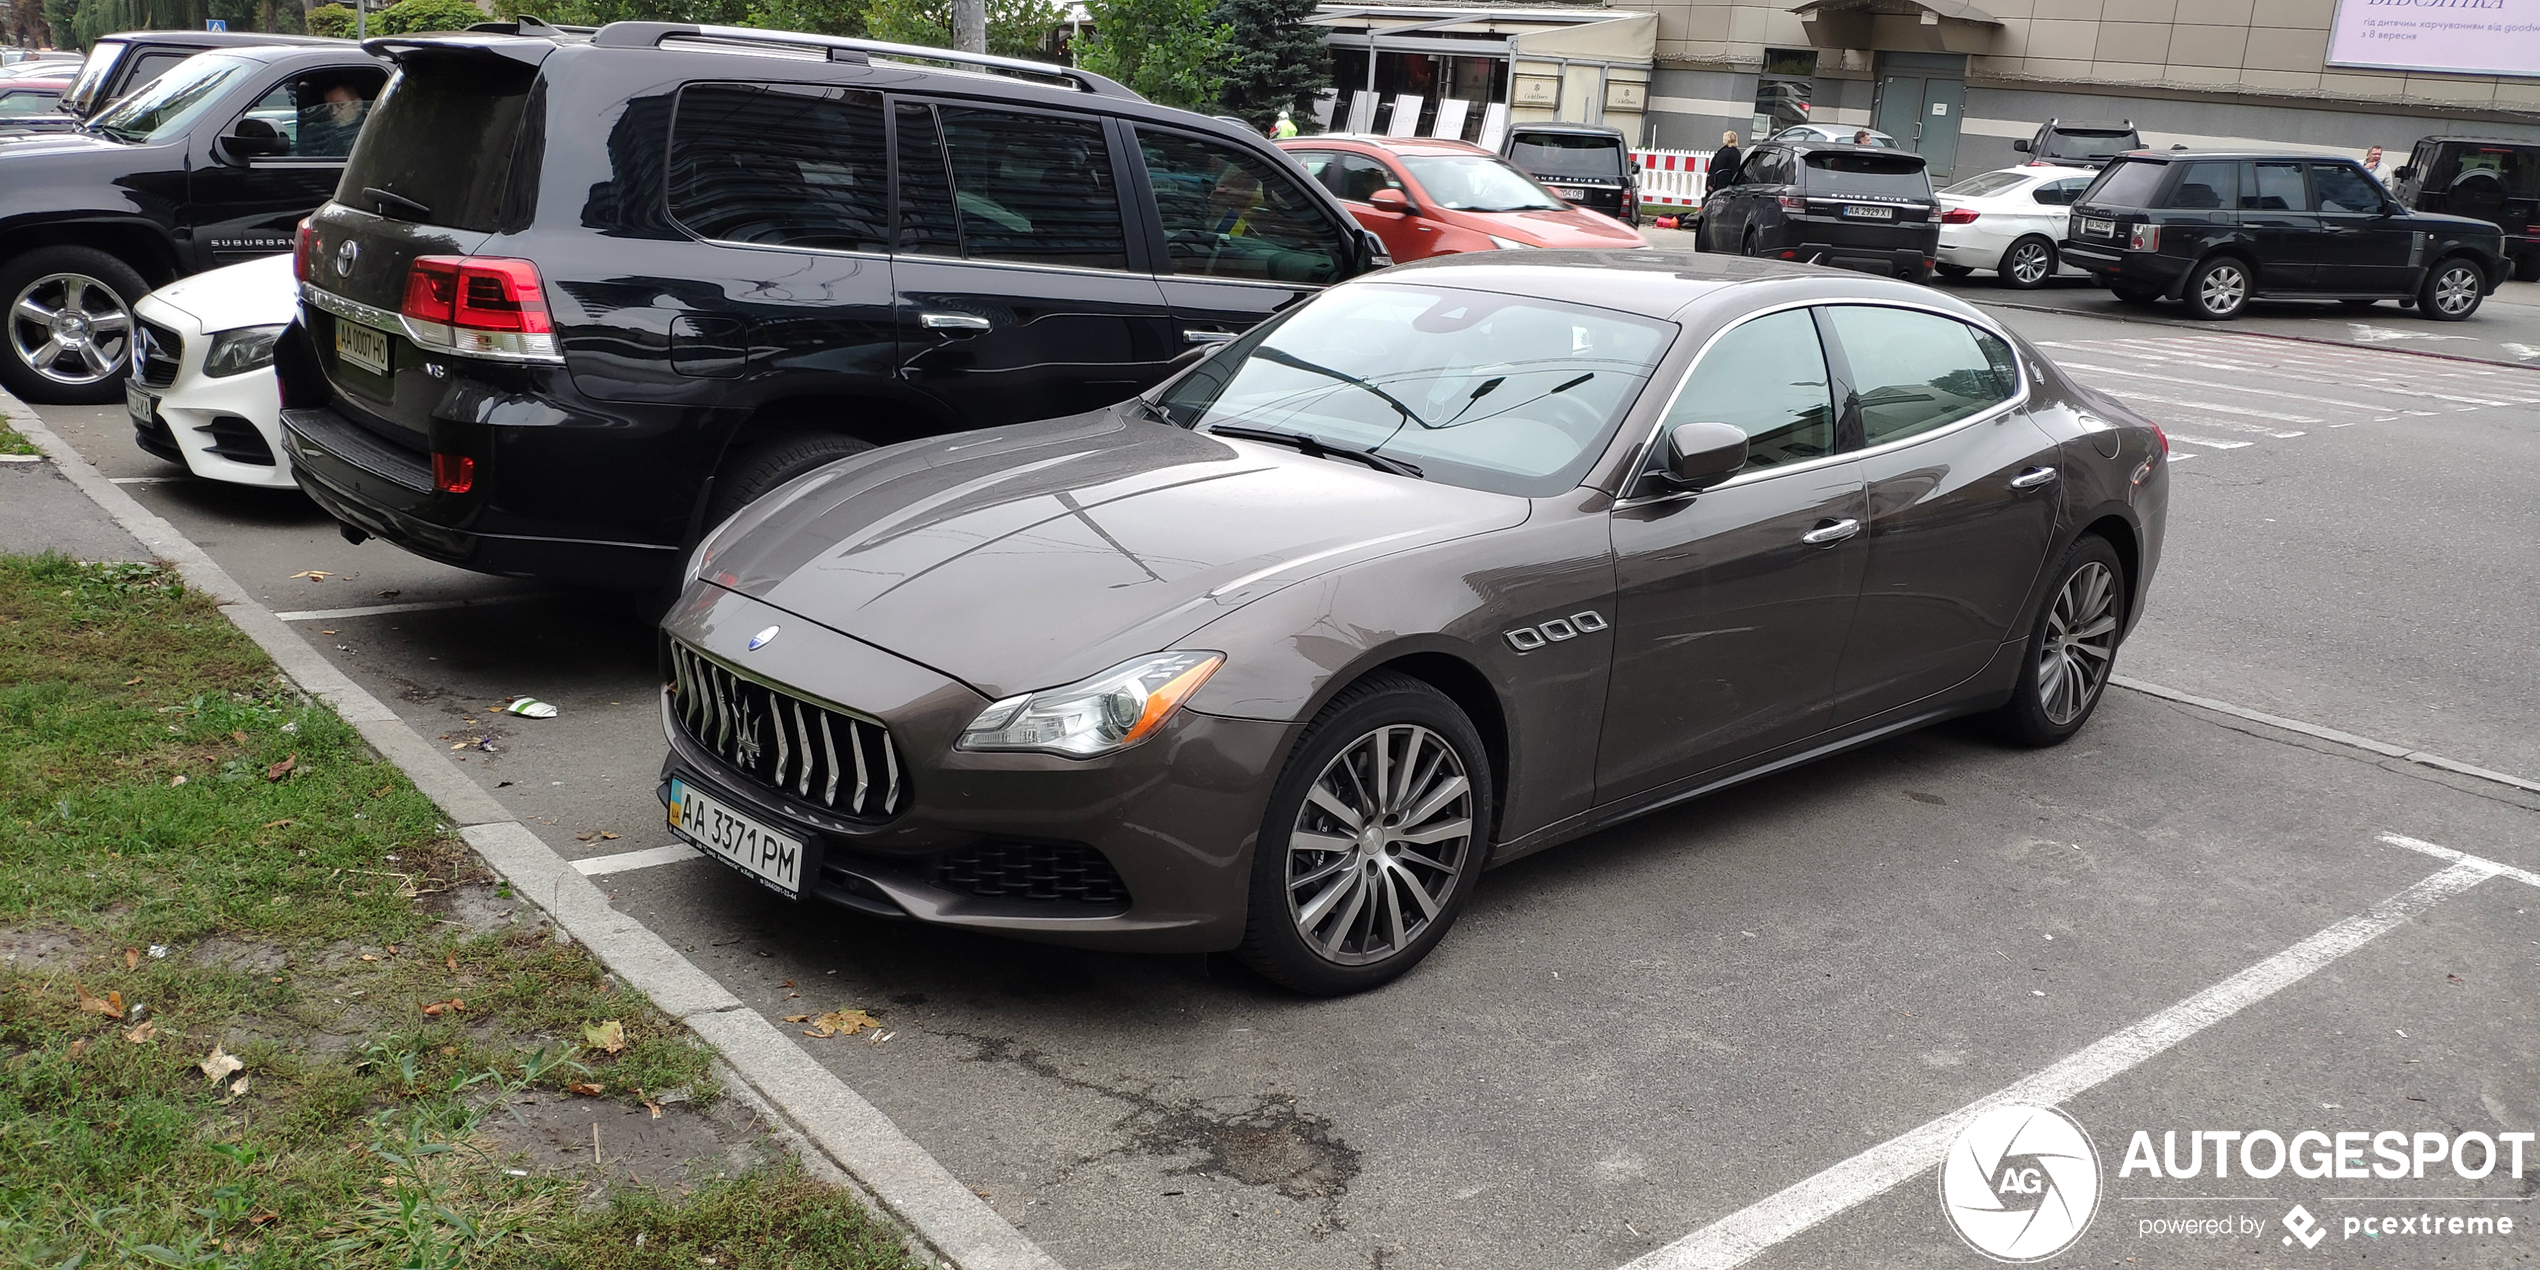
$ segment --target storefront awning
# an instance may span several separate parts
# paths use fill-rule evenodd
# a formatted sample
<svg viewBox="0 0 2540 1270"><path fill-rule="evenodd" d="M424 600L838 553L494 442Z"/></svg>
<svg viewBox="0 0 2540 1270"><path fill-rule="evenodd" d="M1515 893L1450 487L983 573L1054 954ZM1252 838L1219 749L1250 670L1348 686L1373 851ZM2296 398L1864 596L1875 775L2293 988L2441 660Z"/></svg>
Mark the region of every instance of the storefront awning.
<svg viewBox="0 0 2540 1270"><path fill-rule="evenodd" d="M1801 20L1812 45L1821 48L1866 49L1872 48L1925 49L1937 52L1980 53L1989 51L2003 24L1998 18L1962 0L1804 0L1789 7Z"/></svg>

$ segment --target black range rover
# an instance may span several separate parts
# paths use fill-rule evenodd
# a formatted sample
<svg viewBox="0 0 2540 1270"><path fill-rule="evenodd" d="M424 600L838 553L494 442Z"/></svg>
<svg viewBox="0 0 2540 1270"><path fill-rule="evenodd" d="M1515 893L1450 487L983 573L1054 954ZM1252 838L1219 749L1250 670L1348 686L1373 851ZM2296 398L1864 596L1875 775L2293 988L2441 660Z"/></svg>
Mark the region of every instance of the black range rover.
<svg viewBox="0 0 2540 1270"><path fill-rule="evenodd" d="M2134 152L2115 160L2075 203L2061 249L2066 262L2088 271L2122 302L2180 300L2192 316L2219 321L2239 315L2251 298L2335 299L2359 308L2392 298L2438 321L2466 319L2510 272L2500 229L2490 222L2407 209L2354 161L2306 155L2200 151Z"/></svg>
<svg viewBox="0 0 2540 1270"><path fill-rule="evenodd" d="M1110 80L1067 68L832 37L624 21L584 37L491 31L371 40L400 66L354 152L337 197L312 217L300 244L301 318L278 347L285 441L303 489L347 528L464 568L639 591L666 584L702 532L762 493L836 457L904 439L1082 411L1123 400L1165 376L1185 354L1227 340L1324 286L1390 262L1337 203L1251 130L1150 104Z"/></svg>
<svg viewBox="0 0 2540 1270"><path fill-rule="evenodd" d="M1935 262L1939 223L1924 157L1909 152L1835 143L1773 141L1759 146L1741 162L1733 183L1707 196L1696 238L1697 249L1824 264L1927 282Z"/></svg>

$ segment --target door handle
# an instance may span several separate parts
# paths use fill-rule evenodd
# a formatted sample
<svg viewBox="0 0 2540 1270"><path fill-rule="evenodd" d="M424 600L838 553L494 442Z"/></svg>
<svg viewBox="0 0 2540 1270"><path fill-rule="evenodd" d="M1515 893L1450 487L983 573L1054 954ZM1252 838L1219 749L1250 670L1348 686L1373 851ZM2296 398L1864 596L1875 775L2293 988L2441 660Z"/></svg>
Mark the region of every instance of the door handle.
<svg viewBox="0 0 2540 1270"><path fill-rule="evenodd" d="M1210 345L1228 342L1236 338L1235 334L1231 332L1195 329L1184 329L1183 336L1185 343L1191 345Z"/></svg>
<svg viewBox="0 0 2540 1270"><path fill-rule="evenodd" d="M992 329L992 322L987 318L968 313L928 312L921 315L921 324L924 329L933 330L980 332Z"/></svg>
<svg viewBox="0 0 2540 1270"><path fill-rule="evenodd" d="M1860 532L1861 525L1857 519L1846 518L1825 524L1801 536L1801 542L1810 545L1828 545L1848 539Z"/></svg>
<svg viewBox="0 0 2540 1270"><path fill-rule="evenodd" d="M2009 483L2010 487L2016 490L2029 490L2046 486L2058 479L2058 471L2052 467L2036 467L2028 470L2013 478Z"/></svg>

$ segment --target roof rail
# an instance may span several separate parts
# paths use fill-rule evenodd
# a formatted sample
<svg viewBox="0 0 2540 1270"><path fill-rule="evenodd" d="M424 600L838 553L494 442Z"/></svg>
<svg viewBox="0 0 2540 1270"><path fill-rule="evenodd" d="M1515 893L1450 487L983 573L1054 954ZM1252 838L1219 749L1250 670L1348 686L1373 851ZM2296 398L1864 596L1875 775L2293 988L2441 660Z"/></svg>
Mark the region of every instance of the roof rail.
<svg viewBox="0 0 2540 1270"><path fill-rule="evenodd" d="M1109 78L1075 68L1028 60L855 38L734 26L655 22L621 21L605 25L591 38L595 46L621 48L656 47L668 40L723 45L739 50L823 50L831 61L859 62L872 59L945 63L956 69L974 68L987 72L1055 81L1086 93L1142 101L1140 94Z"/></svg>

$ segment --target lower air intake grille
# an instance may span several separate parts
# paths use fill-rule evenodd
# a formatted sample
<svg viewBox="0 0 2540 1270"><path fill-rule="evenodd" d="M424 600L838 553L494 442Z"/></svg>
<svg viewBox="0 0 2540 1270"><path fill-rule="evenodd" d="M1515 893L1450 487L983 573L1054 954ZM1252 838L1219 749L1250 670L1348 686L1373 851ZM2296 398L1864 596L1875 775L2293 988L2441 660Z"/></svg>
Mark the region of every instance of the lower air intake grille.
<svg viewBox="0 0 2540 1270"><path fill-rule="evenodd" d="M995 843L978 846L939 861L934 880L945 888L978 896L1095 904L1121 904L1129 898L1125 885L1107 858L1093 847L1076 844Z"/></svg>
<svg viewBox="0 0 2540 1270"><path fill-rule="evenodd" d="M881 819L895 814L907 805L909 792L888 728L796 697L740 675L684 645L673 642L673 714L686 734L728 767L772 789L848 816Z"/></svg>

